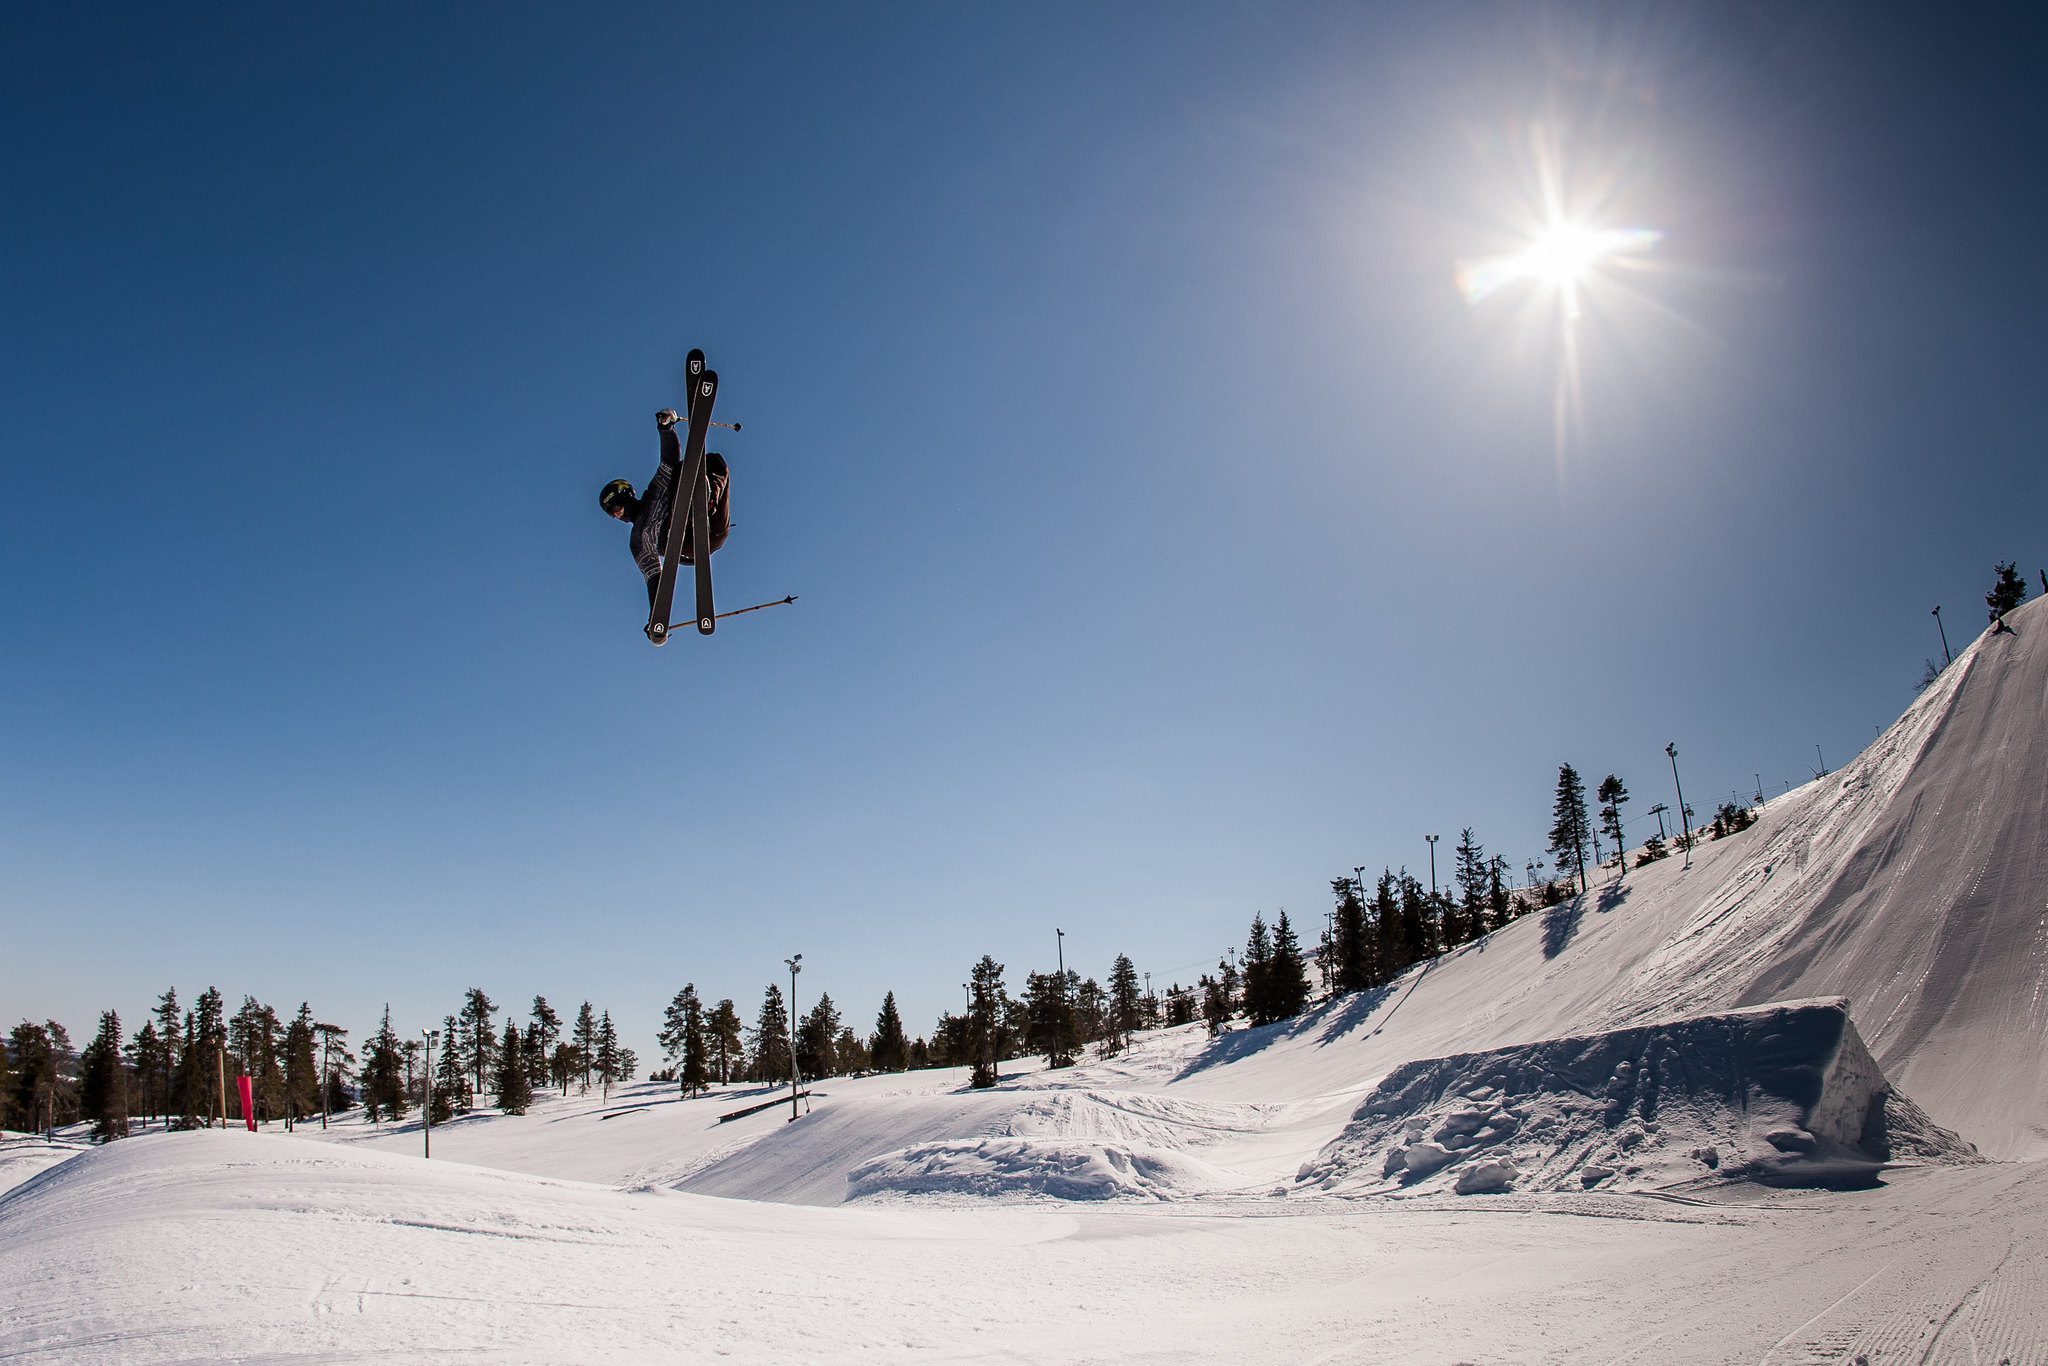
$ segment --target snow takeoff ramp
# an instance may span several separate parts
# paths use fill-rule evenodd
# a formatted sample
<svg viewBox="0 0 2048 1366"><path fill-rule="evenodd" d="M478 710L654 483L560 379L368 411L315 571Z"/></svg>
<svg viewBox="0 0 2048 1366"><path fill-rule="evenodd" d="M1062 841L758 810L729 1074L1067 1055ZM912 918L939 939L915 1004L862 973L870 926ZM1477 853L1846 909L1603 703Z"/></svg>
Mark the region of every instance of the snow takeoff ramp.
<svg viewBox="0 0 2048 1366"><path fill-rule="evenodd" d="M1885 1161L1974 1162L1977 1153L1891 1088L1851 1023L1845 1000L1785 1003L1607 1032L1406 1063L1381 1080L1339 1136L1301 1169L1300 1182L1344 1195L1447 1190L1466 1195L1520 1189L1641 1189L1701 1178L1745 1178L1800 1185L1868 1184Z"/></svg>

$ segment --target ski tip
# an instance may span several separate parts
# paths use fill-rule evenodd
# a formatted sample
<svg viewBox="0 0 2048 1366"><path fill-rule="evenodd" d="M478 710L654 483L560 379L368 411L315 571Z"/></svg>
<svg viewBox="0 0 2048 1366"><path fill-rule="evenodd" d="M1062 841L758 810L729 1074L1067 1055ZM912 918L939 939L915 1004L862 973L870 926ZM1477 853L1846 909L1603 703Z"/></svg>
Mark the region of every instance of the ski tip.
<svg viewBox="0 0 2048 1366"><path fill-rule="evenodd" d="M715 618L711 616L700 617L697 623L697 628L701 635L712 635L716 628Z"/></svg>
<svg viewBox="0 0 2048 1366"><path fill-rule="evenodd" d="M668 633L667 628L650 626L644 629L652 645L659 647L665 644Z"/></svg>

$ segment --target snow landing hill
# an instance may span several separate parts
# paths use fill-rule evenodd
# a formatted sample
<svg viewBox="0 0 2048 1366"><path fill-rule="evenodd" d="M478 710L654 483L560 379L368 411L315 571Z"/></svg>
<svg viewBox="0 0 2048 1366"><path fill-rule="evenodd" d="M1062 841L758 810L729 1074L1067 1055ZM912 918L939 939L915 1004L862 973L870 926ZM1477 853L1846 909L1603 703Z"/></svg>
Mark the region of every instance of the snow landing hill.
<svg viewBox="0 0 2048 1366"><path fill-rule="evenodd" d="M325 1137L207 1133L148 1137L62 1159L0 1197L0 1357L45 1360L476 1354L498 1359L1159 1360L2048 1361L2048 654L2039 602L2011 614L2015 635L1983 635L1853 764L1765 805L1749 831L1595 886L1589 894L1288 1024L1206 1038L1197 1027L1146 1034L1125 1055L1054 1072L1020 1061L988 1092L943 1072L822 1082L798 1123L782 1107L719 1123L763 1094L736 1088L685 1102L664 1085L544 1102L526 1117L471 1116L434 1132L434 1163L418 1161L418 1126L339 1125Z"/></svg>

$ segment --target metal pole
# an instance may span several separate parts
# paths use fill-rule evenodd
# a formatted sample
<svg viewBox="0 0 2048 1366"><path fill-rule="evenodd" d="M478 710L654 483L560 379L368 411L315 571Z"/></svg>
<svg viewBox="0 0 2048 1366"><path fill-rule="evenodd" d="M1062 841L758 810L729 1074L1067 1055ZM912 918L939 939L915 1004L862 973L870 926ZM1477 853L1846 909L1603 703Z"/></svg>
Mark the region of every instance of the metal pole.
<svg viewBox="0 0 2048 1366"><path fill-rule="evenodd" d="M425 1041L423 1065L424 1073L423 1130L424 1158L431 1159L431 1114L433 1097L432 1047L439 1037L439 1030L423 1029L422 1034Z"/></svg>
<svg viewBox="0 0 2048 1366"><path fill-rule="evenodd" d="M791 1020L790 1044L791 1056L791 1123L798 1119L798 1069L796 1049L797 1039L797 1014L796 987L797 975L800 971L803 955L799 953L785 961L790 970L791 978L790 1012Z"/></svg>
<svg viewBox="0 0 2048 1366"><path fill-rule="evenodd" d="M327 1081L329 1061L329 1043L332 1036L323 1030L322 1037L321 1069L318 1083L320 1091L322 1108L322 1127L323 1133L328 1128L329 1112L328 1088Z"/></svg>
<svg viewBox="0 0 2048 1366"><path fill-rule="evenodd" d="M1665 804L1659 803L1649 809L1649 814L1655 815L1659 822L1659 840L1663 841L1668 839L1668 832L1663 817L1668 808Z"/></svg>
<svg viewBox="0 0 2048 1366"><path fill-rule="evenodd" d="M1932 609L1932 613L1937 623L1943 645L1945 658L1945 664L1952 664L1952 658L1940 614L1942 609L1938 604Z"/></svg>
<svg viewBox="0 0 2048 1366"><path fill-rule="evenodd" d="M1689 827L1689 815L1684 802L1676 761L1675 741L1667 744L1666 752L1670 758L1674 775L1674 783L1680 803L1680 812L1684 834L1685 856L1684 867L1689 868L1691 841Z"/></svg>
<svg viewBox="0 0 2048 1366"><path fill-rule="evenodd" d="M1437 884L1434 852L1435 844L1441 836L1434 834L1425 835L1429 845L1431 880L1431 892L1433 902L1437 895Z"/></svg>

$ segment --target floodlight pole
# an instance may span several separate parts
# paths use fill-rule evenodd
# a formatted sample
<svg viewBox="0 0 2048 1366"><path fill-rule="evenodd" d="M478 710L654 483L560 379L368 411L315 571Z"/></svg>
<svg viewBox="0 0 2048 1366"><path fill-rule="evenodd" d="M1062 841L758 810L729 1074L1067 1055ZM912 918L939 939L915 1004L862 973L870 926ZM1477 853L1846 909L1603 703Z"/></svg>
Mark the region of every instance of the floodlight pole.
<svg viewBox="0 0 2048 1366"><path fill-rule="evenodd" d="M790 970L791 978L790 1012L791 1018L790 1044L792 1068L791 1085L791 1123L799 1117L798 1112L797 1015L796 988L797 974L801 971L802 955L800 953L784 961Z"/></svg>
<svg viewBox="0 0 2048 1366"><path fill-rule="evenodd" d="M1689 815L1684 801L1676 763L1676 753L1675 742L1667 743L1666 752L1671 761L1674 775L1674 783L1680 803L1680 812L1684 834L1685 858L1684 867L1690 868L1690 858L1691 840L1689 828Z"/></svg>
<svg viewBox="0 0 2048 1366"><path fill-rule="evenodd" d="M1945 633L1945 627L1942 622L1940 614L1942 609L1938 604L1931 611L1936 621L1943 645L1946 664L1952 664L1952 657Z"/></svg>
<svg viewBox="0 0 2048 1366"><path fill-rule="evenodd" d="M1437 887L1436 870L1434 854L1435 846L1440 837L1436 834L1429 834L1425 836L1429 846L1429 854L1431 878L1431 895L1433 903L1437 895Z"/></svg>
<svg viewBox="0 0 2048 1366"><path fill-rule="evenodd" d="M423 1098L423 1157L431 1159L431 1116L433 1093L432 1046L440 1038L439 1030L423 1029L424 1049L423 1067L425 1092Z"/></svg>

